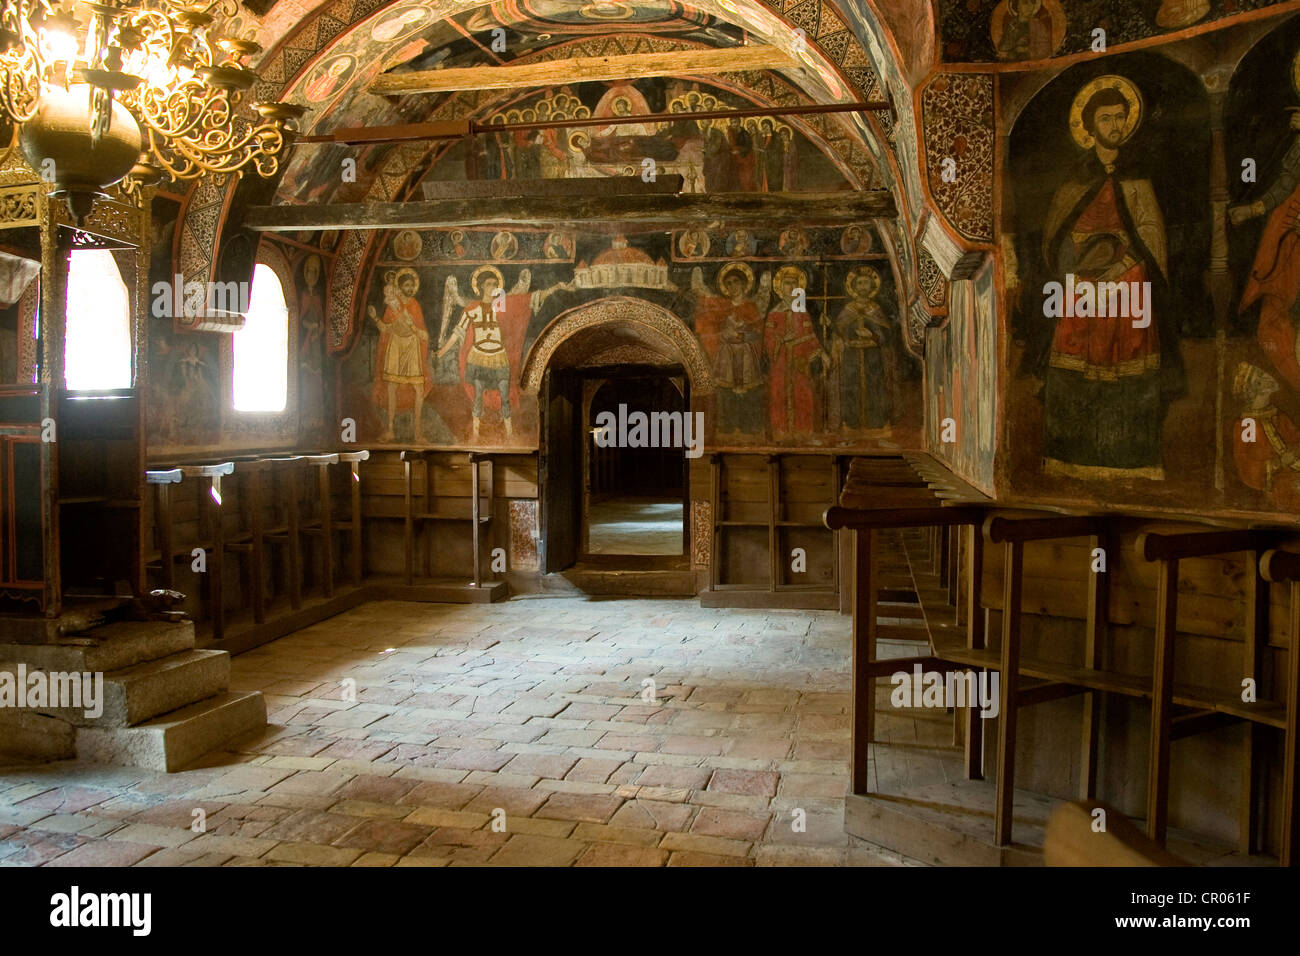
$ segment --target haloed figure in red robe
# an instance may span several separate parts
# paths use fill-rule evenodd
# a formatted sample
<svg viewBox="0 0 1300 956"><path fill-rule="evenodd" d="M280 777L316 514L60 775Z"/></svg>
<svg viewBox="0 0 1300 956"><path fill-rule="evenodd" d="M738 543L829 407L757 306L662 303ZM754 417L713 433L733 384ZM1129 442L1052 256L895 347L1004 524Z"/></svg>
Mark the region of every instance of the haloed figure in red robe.
<svg viewBox="0 0 1300 956"><path fill-rule="evenodd" d="M829 360L815 332L810 314L806 311L795 311L796 289L807 289L807 275L798 267L787 266L777 271L774 283L779 299L778 308L768 313L765 334L765 349L769 362L768 394L769 398L769 420L774 439L810 434L814 427L814 390L811 374L814 357L818 358L823 369L829 367Z"/></svg>
<svg viewBox="0 0 1300 956"><path fill-rule="evenodd" d="M1084 308L1080 298L1061 311L1049 310L1046 283L1042 319L1035 322L1025 363L1044 380L1044 470L1049 474L1083 478L1130 478L1163 480L1163 426L1169 403L1184 390L1185 380L1169 302L1165 224L1151 181L1126 162L1119 149L1138 126L1142 101L1134 85L1123 76L1109 75L1090 80L1077 94L1071 113L1071 133L1086 152L1053 195L1044 223L1042 252L1045 278L1068 289L1094 289L1117 283L1144 297L1143 316L1122 308L1106 313Z"/></svg>

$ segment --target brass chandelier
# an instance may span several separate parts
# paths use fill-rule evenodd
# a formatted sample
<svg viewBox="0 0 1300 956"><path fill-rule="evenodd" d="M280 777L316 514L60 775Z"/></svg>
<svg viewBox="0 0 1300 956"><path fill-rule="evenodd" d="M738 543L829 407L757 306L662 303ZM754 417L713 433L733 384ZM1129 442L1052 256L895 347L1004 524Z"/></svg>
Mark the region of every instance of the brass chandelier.
<svg viewBox="0 0 1300 956"><path fill-rule="evenodd" d="M211 0L187 5L170 0L72 0L61 10L58 0L0 0L0 119L18 127L18 142L28 163L65 198L78 224L108 187L118 183L128 195L163 179L192 180L205 173L241 175L249 167L265 178L275 174L286 146L286 133L306 109L288 103L257 103L242 109L244 96L258 77L243 61L262 49L249 40L217 36L213 24L238 12L237 0ZM73 8L87 16L78 21Z"/></svg>

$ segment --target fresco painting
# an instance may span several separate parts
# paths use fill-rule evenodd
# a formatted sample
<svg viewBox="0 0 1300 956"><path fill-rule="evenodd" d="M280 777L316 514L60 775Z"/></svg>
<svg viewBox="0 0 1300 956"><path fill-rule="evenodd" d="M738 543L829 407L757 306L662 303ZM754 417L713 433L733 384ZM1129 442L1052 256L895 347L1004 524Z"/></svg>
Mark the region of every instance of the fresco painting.
<svg viewBox="0 0 1300 956"><path fill-rule="evenodd" d="M1208 176L1210 147L1207 96L1197 76L1166 58L1138 52L1070 68L1041 90L1021 113L1011 134L1010 183L1015 218L1003 241L1015 250L1006 281L1018 381L1009 427L1016 438L1011 480L1022 490L1051 494L1073 493L1079 483L1122 483L1126 494L1146 499L1171 494L1176 485L1214 482L1215 457L1191 459L1189 444L1208 428L1211 448L1213 415L1194 409L1188 378L1204 383L1202 362L1217 319L1206 281L1212 227ZM1184 164L1162 163L1155 158L1175 152L1188 158ZM1132 299L1107 298L1106 290L1118 288Z"/></svg>
<svg viewBox="0 0 1300 956"><path fill-rule="evenodd" d="M357 332L343 363L342 411L359 422L359 440L382 444L414 441L436 446L526 447L537 442L537 397L520 391L519 371L531 345L552 321L573 309L617 296L636 296L669 312L695 333L717 386L709 398L706 422L714 445L759 446L816 443L834 447L900 447L919 433L919 363L902 349L891 272L884 254L844 255L843 229L801 229L804 244L795 258L781 252L781 232L698 224L671 233L572 236L541 228L511 229L513 258L498 258L500 231L468 229L424 234L422 247L430 257L408 262L396 256L396 236L386 239L366 294L368 320ZM846 246L854 249L879 245L864 224Z"/></svg>
<svg viewBox="0 0 1300 956"><path fill-rule="evenodd" d="M928 331L925 361L927 381L927 447L969 481L983 489L993 489L996 442L996 406L998 362L995 313L997 296L993 265L987 262L971 280L951 282L947 325ZM951 419L953 426L945 441L944 429L945 419Z"/></svg>
<svg viewBox="0 0 1300 956"><path fill-rule="evenodd" d="M325 424L325 414L332 404L327 383L324 336L325 310L324 292L326 281L322 258L313 252L302 255L295 269L294 277L298 306L297 399L299 410L299 432L305 436L321 431Z"/></svg>
<svg viewBox="0 0 1300 956"><path fill-rule="evenodd" d="M938 48L943 61L959 63L1011 64L1093 51L1094 29L1105 30L1107 48L1144 41L1179 31L1196 31L1229 25L1233 18L1245 19L1263 9L1279 5L1285 0L937 0L935 19L939 31Z"/></svg>
<svg viewBox="0 0 1300 956"><path fill-rule="evenodd" d="M1300 207L1300 25L1293 21L1275 31L1243 58L1233 81L1230 98L1233 115L1232 141L1242 157L1258 157L1255 182L1234 184L1233 199L1227 210L1234 276L1233 327L1245 339L1231 371L1232 402L1226 416L1237 478L1267 505L1293 511L1300 508L1300 338L1297 334L1297 313L1300 296L1300 239L1295 228ZM1278 93L1266 109L1258 109L1256 90L1264 86Z"/></svg>
<svg viewBox="0 0 1300 956"><path fill-rule="evenodd" d="M641 175L646 160L653 160L655 175L681 175L685 192L775 192L838 187L844 179L806 135L778 118L766 117L696 120L690 113L738 109L751 104L724 89L693 81L656 78L634 82L590 83L520 98L492 113L485 122L498 125L570 120L580 125L565 128L492 133L450 147L435 163L426 181L577 178ZM599 123L602 118L618 119L652 113L680 114L673 123Z"/></svg>

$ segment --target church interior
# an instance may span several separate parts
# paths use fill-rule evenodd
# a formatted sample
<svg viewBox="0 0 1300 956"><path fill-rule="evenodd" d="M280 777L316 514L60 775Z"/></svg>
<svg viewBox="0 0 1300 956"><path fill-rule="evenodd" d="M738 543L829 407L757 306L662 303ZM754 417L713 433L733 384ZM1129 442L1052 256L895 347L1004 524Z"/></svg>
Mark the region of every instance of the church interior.
<svg viewBox="0 0 1300 956"><path fill-rule="evenodd" d="M516 866L1287 867L1300 860L1300 335L1300 1L1284 0L0 0L0 864L19 867Z"/></svg>

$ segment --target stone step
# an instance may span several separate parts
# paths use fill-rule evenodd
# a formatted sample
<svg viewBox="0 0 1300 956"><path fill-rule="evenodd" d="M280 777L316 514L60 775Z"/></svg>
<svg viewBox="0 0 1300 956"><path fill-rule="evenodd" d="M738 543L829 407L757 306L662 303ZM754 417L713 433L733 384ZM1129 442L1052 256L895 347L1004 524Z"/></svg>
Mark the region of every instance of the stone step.
<svg viewBox="0 0 1300 956"><path fill-rule="evenodd" d="M261 692L225 693L160 716L138 726L117 728L81 727L76 730L76 749L78 758L95 762L138 767L168 772L178 770L235 736L266 726L266 704Z"/></svg>
<svg viewBox="0 0 1300 956"><path fill-rule="evenodd" d="M696 572L684 569L660 570L630 570L575 567L559 573L558 577L578 592L596 595L650 596L655 597L694 597L698 592ZM553 586L550 580L558 575L547 575L546 590L564 590L564 585Z"/></svg>
<svg viewBox="0 0 1300 956"><path fill-rule="evenodd" d="M124 621L104 625L74 636L69 636L54 644L30 644L0 643L0 667L12 670L5 662L25 662L29 670L73 672L113 672L147 661L158 659L195 648L194 622L146 621Z"/></svg>
<svg viewBox="0 0 1300 956"><path fill-rule="evenodd" d="M147 661L103 675L103 712L97 717L86 717L84 709L50 709L45 712L58 716L79 727L128 727L208 698L226 690L229 684L230 656L228 652L212 650L189 650L156 660Z"/></svg>
<svg viewBox="0 0 1300 956"><path fill-rule="evenodd" d="M67 722L58 718L26 710L0 708L0 766L8 763L11 758L23 760L46 761L69 759L75 757L74 728Z"/></svg>

